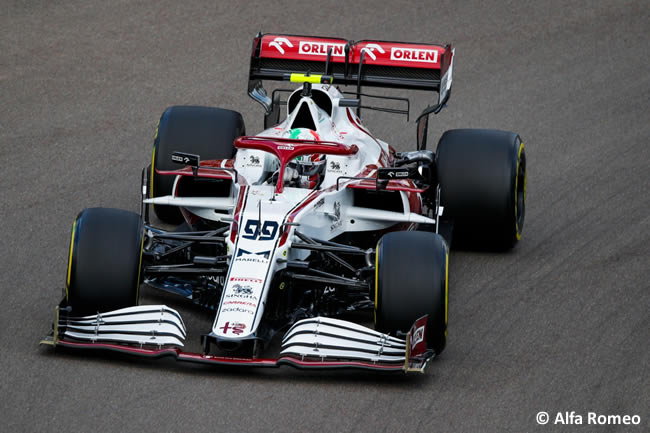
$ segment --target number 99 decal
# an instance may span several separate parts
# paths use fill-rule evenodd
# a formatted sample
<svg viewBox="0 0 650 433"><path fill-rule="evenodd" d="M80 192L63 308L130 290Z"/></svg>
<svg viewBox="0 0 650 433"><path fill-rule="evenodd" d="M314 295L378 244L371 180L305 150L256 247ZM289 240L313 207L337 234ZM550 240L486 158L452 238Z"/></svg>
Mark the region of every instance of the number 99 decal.
<svg viewBox="0 0 650 433"><path fill-rule="evenodd" d="M279 228L279 224L274 221L265 221L262 225L260 230L260 221L255 219L249 219L245 224L242 237L246 239L265 241L274 239L276 236Z"/></svg>

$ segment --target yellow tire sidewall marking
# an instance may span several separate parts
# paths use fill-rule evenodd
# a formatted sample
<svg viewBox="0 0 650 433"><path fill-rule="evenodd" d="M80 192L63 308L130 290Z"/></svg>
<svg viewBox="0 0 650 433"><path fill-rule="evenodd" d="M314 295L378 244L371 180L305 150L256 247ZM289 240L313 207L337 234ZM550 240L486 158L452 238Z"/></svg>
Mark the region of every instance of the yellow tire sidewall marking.
<svg viewBox="0 0 650 433"><path fill-rule="evenodd" d="M154 166L155 160L156 150L156 146L154 146L152 154L152 159L150 171L150 177L149 194L149 198L154 198L153 190L154 178L155 164Z"/></svg>
<svg viewBox="0 0 650 433"><path fill-rule="evenodd" d="M77 219L75 219L72 226L72 230L69 250L68 265L67 275L66 280L66 302L69 297L69 289L71 277L72 259L73 255L75 235L76 231Z"/></svg>

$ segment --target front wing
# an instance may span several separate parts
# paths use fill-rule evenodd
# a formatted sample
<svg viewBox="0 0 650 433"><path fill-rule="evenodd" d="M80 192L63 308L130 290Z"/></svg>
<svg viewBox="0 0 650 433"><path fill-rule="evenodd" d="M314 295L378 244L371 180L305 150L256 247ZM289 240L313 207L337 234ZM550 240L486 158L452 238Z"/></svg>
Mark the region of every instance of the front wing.
<svg viewBox="0 0 650 433"><path fill-rule="evenodd" d="M348 321L323 317L308 318L296 322L284 336L279 357L275 359L265 358L239 358L186 352L181 349L186 335L185 325L177 311L165 306L139 306L83 317L69 317L56 308L53 332L40 343L74 349L96 349L113 351L151 358L172 357L179 361L193 362L217 365L230 365L256 367L278 367L285 365L303 369L361 369L392 372L422 372L434 355L432 351L427 351L423 340L426 330L426 316L417 320L405 339L396 338Z"/></svg>

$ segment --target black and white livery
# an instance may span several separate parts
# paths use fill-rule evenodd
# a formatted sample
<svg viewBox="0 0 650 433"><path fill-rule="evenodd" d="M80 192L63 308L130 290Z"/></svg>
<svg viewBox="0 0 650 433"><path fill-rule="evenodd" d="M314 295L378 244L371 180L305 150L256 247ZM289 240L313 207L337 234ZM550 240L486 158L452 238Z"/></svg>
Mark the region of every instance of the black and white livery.
<svg viewBox="0 0 650 433"><path fill-rule="evenodd" d="M288 365L303 368L360 368L385 371L423 371L426 364L446 347L448 316L449 246L452 242L465 248L500 250L512 248L521 236L525 211L526 161L523 143L516 133L492 130L449 130L442 135L435 151L427 149L428 118L443 108L451 93L454 52L451 46L261 34L254 38L249 75L249 95L265 107L264 131L248 137L240 113L215 107L175 106L164 111L156 131L151 164L143 170L141 214L101 207L82 210L73 223L64 300L57 306L53 332L42 342L72 348L99 348L152 357L169 355L185 361L269 367ZM414 150L401 153L371 133L359 117L362 110L372 109L409 115L408 99L366 94L363 89L372 86L438 92L438 100L418 116ZM213 312L212 326L200 331L202 352L183 352L187 329L179 313L168 305L139 305L140 283L185 297ZM293 89L278 88L269 95L262 84L269 80L293 83ZM377 98L384 100L383 107L373 106Z"/></svg>

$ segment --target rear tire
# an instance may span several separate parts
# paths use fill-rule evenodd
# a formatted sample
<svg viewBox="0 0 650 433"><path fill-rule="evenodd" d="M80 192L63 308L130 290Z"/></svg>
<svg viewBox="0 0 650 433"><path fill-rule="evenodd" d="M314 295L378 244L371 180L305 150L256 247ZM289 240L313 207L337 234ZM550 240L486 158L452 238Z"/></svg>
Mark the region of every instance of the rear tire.
<svg viewBox="0 0 650 433"><path fill-rule="evenodd" d="M526 182L526 159L523 142L516 133L504 131L463 129L446 131L440 139L436 154L437 173L440 190L440 204L444 206L443 219L453 222L453 241L456 246L483 249L494 249L499 250L512 248L521 237L525 214Z"/></svg>
<svg viewBox="0 0 650 433"><path fill-rule="evenodd" d="M434 233L413 231L414 232L394 232L384 235L378 243L376 253L375 310L375 328L381 332L396 334L397 330L406 333L417 319L427 314L428 320L426 333L427 347L439 354L444 350L446 343L448 296L448 251L444 239L439 235Z"/></svg>
<svg viewBox="0 0 650 433"><path fill-rule="evenodd" d="M76 316L94 314L137 305L142 251L143 231L140 216L134 213L118 209L90 208L81 212L74 221L72 232L66 286L67 304L72 307L72 314Z"/></svg>
<svg viewBox="0 0 650 433"><path fill-rule="evenodd" d="M173 106L165 110L160 119L154 141L152 160L153 169L151 176L149 193L151 198L172 195L175 177L159 175L155 170L172 170L183 168L178 164L171 161L171 154L176 151L200 155L201 160L222 159L229 159L235 155L234 139L245 134L244 120L239 112L219 108L191 106ZM165 223L174 224L179 224L183 222L183 217L179 209L174 206L154 205L153 209L159 219Z"/></svg>

